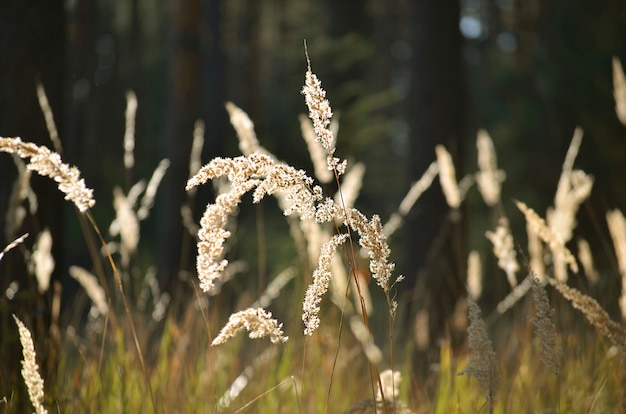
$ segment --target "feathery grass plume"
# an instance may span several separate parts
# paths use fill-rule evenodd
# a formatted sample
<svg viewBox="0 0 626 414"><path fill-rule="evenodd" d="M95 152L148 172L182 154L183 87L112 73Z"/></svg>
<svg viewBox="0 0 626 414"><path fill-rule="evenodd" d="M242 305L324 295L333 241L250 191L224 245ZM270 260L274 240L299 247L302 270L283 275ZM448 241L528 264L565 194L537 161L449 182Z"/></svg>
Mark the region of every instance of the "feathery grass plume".
<svg viewBox="0 0 626 414"><path fill-rule="evenodd" d="M392 399L390 398L397 399L399 396L401 379L401 375L400 371L394 371L387 369L380 374L380 378L383 389L383 394L387 398ZM377 400L382 400L382 396L379 389L377 395Z"/></svg>
<svg viewBox="0 0 626 414"><path fill-rule="evenodd" d="M369 222L366 216L356 209L352 208L347 211L346 225L348 224L359 233L359 245L366 250L370 261L369 269L372 277L383 290L387 294L390 290L392 285L402 280L404 276L400 276L392 283L390 283L392 273L395 267L395 263L387 261L391 252L382 229L381 221L379 215L373 215Z"/></svg>
<svg viewBox="0 0 626 414"><path fill-rule="evenodd" d="M341 192L336 192L334 199L337 204L340 204L343 197L343 206L346 208L352 208L354 205L359 195L363 183L363 179L365 172L365 165L362 163L356 163L346 172L341 183Z"/></svg>
<svg viewBox="0 0 626 414"><path fill-rule="evenodd" d="M545 267L543 246L542 242L534 228L534 224L530 221L526 220L526 230L528 241L528 247L529 261L528 267L534 270L540 280L543 280L545 272Z"/></svg>
<svg viewBox="0 0 626 414"><path fill-rule="evenodd" d="M313 274L313 281L306 290L305 297L303 303L303 311L302 318L305 328L304 335L312 335L314 331L318 328L320 323L319 315L321 298L328 290L332 274L330 270L332 258L335 252L340 245L346 242L348 238L348 234L337 234L332 236L329 240L322 245L318 261L318 265Z"/></svg>
<svg viewBox="0 0 626 414"><path fill-rule="evenodd" d="M259 144L256 134L254 130L254 125L247 113L231 102L227 102L225 106L229 115L231 123L236 131L239 143L239 148L242 154L246 155L250 155L254 153L261 153L269 155L269 152Z"/></svg>
<svg viewBox="0 0 626 414"><path fill-rule="evenodd" d="M449 206L454 209L459 209L461 202L461 196L456 176L455 168L451 156L444 145L437 145L435 149L439 168L439 174L440 182L444 195Z"/></svg>
<svg viewBox="0 0 626 414"><path fill-rule="evenodd" d="M354 315L350 319L350 327L353 334L360 343L367 358L371 363L378 364L382 359L382 353L379 347L375 344L371 333L364 323L361 316ZM386 397L389 398L388 394L384 393Z"/></svg>
<svg viewBox="0 0 626 414"><path fill-rule="evenodd" d="M53 113L50 106L43 84L39 78L36 83L36 89L38 100L39 105L43 113L49 135L54 148L57 153L62 154L63 150L62 146L56 126L54 119Z"/></svg>
<svg viewBox="0 0 626 414"><path fill-rule="evenodd" d="M476 179L479 191L486 204L491 207L494 206L500 202L501 184L505 178L505 173L497 168L497 158L493 142L487 131L481 128L477 134L478 165L480 170L476 175Z"/></svg>
<svg viewBox="0 0 626 414"><path fill-rule="evenodd" d="M288 338L282 330L282 325L272 318L272 313L260 308L250 308L245 310L237 312L231 315L228 322L222 329L219 334L212 342L212 346L223 344L229 339L235 336L240 330L245 328L248 332L250 338L255 339L263 338L269 336L272 343L281 343L286 342Z"/></svg>
<svg viewBox="0 0 626 414"><path fill-rule="evenodd" d="M47 176L55 180L58 184L59 190L66 194L65 199L73 202L80 211L84 213L96 203L93 197L93 191L87 188L83 179L80 178L80 171L76 168L63 163L59 154L51 151L45 147L41 147L31 143L21 141L21 138L6 138L0 137L0 151L10 153L14 153L18 155L22 158L29 158L28 169L34 171L43 176Z"/></svg>
<svg viewBox="0 0 626 414"><path fill-rule="evenodd" d="M548 217L548 224L552 231L559 236L565 244L572 238L572 232L576 225L575 217L580 206L590 195L593 185L593 178L580 170L573 170L573 164L582 140L582 129L577 128L567 153L555 196L554 210Z"/></svg>
<svg viewBox="0 0 626 414"><path fill-rule="evenodd" d="M189 175L190 177L196 174L202 165L201 159L202 157L202 151L204 144L205 125L203 120L197 120L194 125L193 137L192 146L190 154L189 171Z"/></svg>
<svg viewBox="0 0 626 414"><path fill-rule="evenodd" d="M201 227L198 233L198 244L197 267L201 287L205 292L211 289L214 280L218 279L228 262L222 258L224 241L231 235L225 228L227 218L236 208L244 194L254 189L253 202L258 202L267 195L273 195L279 192L285 193L284 198L287 204L283 209L284 215L295 215L302 219L316 216L315 204L323 200L322 189L318 186L313 186L313 181L304 171L276 162L268 155L256 153L249 156L230 158L215 158L199 170L197 174L188 180L186 188L188 190L209 180L226 175L231 183L230 190L218 196L213 204L208 205L201 220Z"/></svg>
<svg viewBox="0 0 626 414"><path fill-rule="evenodd" d="M561 255L574 273L578 273L579 270L578 265L573 255L565 245L561 238L557 235L548 227L543 219L532 209L522 202L516 201L517 207L523 212L532 232L533 232L544 242L549 245L553 253Z"/></svg>
<svg viewBox="0 0 626 414"><path fill-rule="evenodd" d="M488 400L490 407L492 407L499 379L497 368L496 355L491 341L488 336L485 325L481 318L481 312L479 306L470 298L468 298L469 317L470 323L467 330L468 334L468 345L470 349L470 356L466 368L461 371L458 375L465 375L476 378L480 389Z"/></svg>
<svg viewBox="0 0 626 414"><path fill-rule="evenodd" d="M514 246L513 238L511 234L507 218L501 217L495 232L487 231L485 236L492 242L494 254L498 259L498 266L506 272L508 282L513 289L517 284L516 274L519 270L519 265L517 261Z"/></svg>
<svg viewBox="0 0 626 414"><path fill-rule="evenodd" d="M359 401L343 414L361 414L380 413L411 414L415 413L406 404L398 399L401 380L401 373L398 371L393 371L389 369L384 371L380 375L380 385L377 391L376 399L371 398ZM382 394L380 387L382 385Z"/></svg>
<svg viewBox="0 0 626 414"><path fill-rule="evenodd" d="M137 107L138 105L136 95L132 90L126 91L126 98L127 102L125 114L125 130L123 143L124 149L124 156L123 160L125 169L129 171L134 167L135 159L134 160L135 137L135 124Z"/></svg>
<svg viewBox="0 0 626 414"><path fill-rule="evenodd" d="M482 293L482 266L479 251L471 250L468 256L467 277L467 288L469 296L475 301L478 301Z"/></svg>
<svg viewBox="0 0 626 414"><path fill-rule="evenodd" d="M346 171L347 161L334 157L335 145L335 140L333 132L329 128L333 114L329 101L326 98L326 91L322 88L320 80L312 73L310 61L307 53L307 71L305 77L305 85L303 86L302 93L305 98L305 102L309 110L309 117L313 123L314 130L317 136L317 140L327 152L327 161L328 169L336 171L337 175L342 175Z"/></svg>
<svg viewBox="0 0 626 414"><path fill-rule="evenodd" d="M613 90L615 102L615 108L617 116L621 123L626 126L626 77L619 58L614 56L612 60L614 90Z"/></svg>
<svg viewBox="0 0 626 414"><path fill-rule="evenodd" d="M189 177L194 176L200 169L202 165L202 151L204 144L205 123L201 120L197 120L194 125L193 138L189 164ZM196 238L199 227L195 223L193 217L193 210L191 206L197 191L195 186L188 191L188 201L181 206L181 215L184 227L193 238Z"/></svg>
<svg viewBox="0 0 626 414"><path fill-rule="evenodd" d="M562 347L557 344L556 328L554 324L553 319L555 312L550 306L548 296L541 281L532 272L529 276L533 292L533 296L536 306L536 316L530 319L535 327L535 334L541 342L542 348L542 354L541 359L544 364L551 369L554 375L558 375L560 371L561 361L563 354Z"/></svg>
<svg viewBox="0 0 626 414"><path fill-rule="evenodd" d="M39 373L39 368L36 359L36 354L31 334L27 327L14 314L13 317L18 327L19 335L23 350L23 354L22 369L21 373L27 388L30 400L37 414L42 414L47 412L43 405L44 391L44 382Z"/></svg>
<svg viewBox="0 0 626 414"><path fill-rule="evenodd" d="M38 286L39 293L44 293L48 290L50 279L55 267L55 262L52 253L53 240L50 232L46 227L39 235L35 243L33 252L31 258L32 263Z"/></svg>
<svg viewBox="0 0 626 414"><path fill-rule="evenodd" d="M593 257L589 243L583 238L578 238L577 242L578 252L578 258L582 265L586 277L591 285L595 285L599 281L599 277L597 269L595 267Z"/></svg>
<svg viewBox="0 0 626 414"><path fill-rule="evenodd" d="M4 256L4 255L17 246L23 242L29 235L30 234L26 233L25 234L17 238L7 245L0 253L0 259L1 261Z"/></svg>
<svg viewBox="0 0 626 414"><path fill-rule="evenodd" d="M113 191L114 199L114 208L116 212L116 219L114 223L118 226L109 230L111 234L120 234L121 248L122 264L125 269L130 263L130 257L135 253L139 242L140 233L139 226L139 222L136 214L120 187L115 187Z"/></svg>
<svg viewBox="0 0 626 414"><path fill-rule="evenodd" d="M578 291L555 279L549 277L545 279L562 294L561 295L571 303L573 307L581 311L585 316L590 324L600 332L603 336L611 341L615 346L619 348L625 358L626 356L626 331L624 327L610 319L609 315L599 304L595 299Z"/></svg>
<svg viewBox="0 0 626 414"><path fill-rule="evenodd" d="M310 120L306 115L302 114L299 117L301 131L303 138L307 145L308 150L313 165L315 177L323 184L327 184L334 180L334 176L331 170L328 169L327 160L327 155L325 149L319 145L317 135Z"/></svg>
<svg viewBox="0 0 626 414"><path fill-rule="evenodd" d="M154 171L149 181L147 186L139 208L137 211L137 216L138 220L142 221L148 218L150 211L154 204L154 200L159 186L170 165L170 161L167 159L162 159Z"/></svg>
<svg viewBox="0 0 626 414"><path fill-rule="evenodd" d="M622 281L622 292L619 301L620 308L623 320L626 321L626 220L620 210L616 209L607 212L606 215L607 224L612 238L615 251L618 263L618 266Z"/></svg>
<svg viewBox="0 0 626 414"><path fill-rule="evenodd" d="M69 269L69 275L73 278L85 289L85 291L94 304L99 314L103 316L107 315L109 310L105 292L98 282L96 276L92 274L84 268L77 266L71 266Z"/></svg>
<svg viewBox="0 0 626 414"><path fill-rule="evenodd" d="M133 185L131 187L126 195L127 200L129 205L133 208L137 205L139 198L146 188L146 182L142 179L137 182Z"/></svg>
<svg viewBox="0 0 626 414"><path fill-rule="evenodd" d="M16 154L11 154L17 169L18 175L13 185L7 206L5 217L5 236L7 240L13 239L21 226L27 214L26 208L21 204L27 199L29 203L29 211L32 216L36 213L38 206L37 197L30 185L31 171L27 169L25 163Z"/></svg>
<svg viewBox="0 0 626 414"><path fill-rule="evenodd" d="M439 164L434 160L429 166L420 179L412 184L407 194L401 202L397 212L393 213L389 220L385 224L383 228L384 234L389 237L401 226L403 218L407 215L415 203L424 192L428 189L439 172Z"/></svg>

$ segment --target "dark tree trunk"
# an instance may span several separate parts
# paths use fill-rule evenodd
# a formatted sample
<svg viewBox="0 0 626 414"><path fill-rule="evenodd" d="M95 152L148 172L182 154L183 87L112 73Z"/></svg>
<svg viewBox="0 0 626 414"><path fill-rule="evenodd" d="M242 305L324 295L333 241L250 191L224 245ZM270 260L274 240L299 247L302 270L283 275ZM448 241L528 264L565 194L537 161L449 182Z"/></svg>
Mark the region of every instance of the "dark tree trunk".
<svg viewBox="0 0 626 414"><path fill-rule="evenodd" d="M37 99L36 84L38 79L43 84L59 130L63 131L63 84L65 41L65 21L63 3L43 0L30 2L10 1L0 2L0 117L0 137L17 137L54 149ZM40 294L34 278L27 277L26 265L18 248L0 262L0 291L2 295L0 306L0 335L2 342L0 349L1 373L4 390L18 390L18 396L11 405L12 411L25 412L31 409L23 383L19 375L21 354L14 320L10 315L14 314L26 324L33 334L38 352L37 358L44 374L54 372L49 369L57 364L56 356L57 344L53 339L43 347L41 338L49 338L50 320L50 305L54 280L58 280L61 270L58 262L48 292ZM31 234L24 244L30 247L44 228L49 228L54 241L53 254L56 258L61 257L63 251L61 242L63 226L62 213L65 203L54 182L46 178L32 176L31 184L40 202L35 217L27 216L16 234L5 235L7 206L16 176L16 169L10 156L0 152L0 249L17 237L27 232ZM19 288L13 298L4 297L9 284L17 281ZM51 374L43 380L55 382Z"/></svg>
<svg viewBox="0 0 626 414"><path fill-rule="evenodd" d="M200 99L201 43L200 32L202 20L202 1L172 1L168 25L169 35L166 54L168 61L168 106L165 113L166 127L161 143L161 153L170 160L170 167L162 182L160 205L158 212L158 235L157 250L161 283L169 287L179 271L187 269L191 263L189 251L184 253L185 257L181 256L182 239L188 237L183 231L180 210L186 198L185 186L189 173L189 157L193 135L194 122L200 117Z"/></svg>
<svg viewBox="0 0 626 414"><path fill-rule="evenodd" d="M465 128L465 92L462 65L462 40L459 30L459 2L435 2L421 1L412 3L413 74L409 114L411 130L410 153L410 176L412 180L418 179L435 158L435 146L442 143L451 152L457 169L457 178L461 176L462 141ZM405 226L410 233L407 257L413 258L408 284L415 285L412 300L412 311L426 308L429 312L432 335L441 334L446 325L446 319L452 311L458 298L463 294L465 259L463 244L463 229L458 214L451 214L437 181L414 208L415 213Z"/></svg>

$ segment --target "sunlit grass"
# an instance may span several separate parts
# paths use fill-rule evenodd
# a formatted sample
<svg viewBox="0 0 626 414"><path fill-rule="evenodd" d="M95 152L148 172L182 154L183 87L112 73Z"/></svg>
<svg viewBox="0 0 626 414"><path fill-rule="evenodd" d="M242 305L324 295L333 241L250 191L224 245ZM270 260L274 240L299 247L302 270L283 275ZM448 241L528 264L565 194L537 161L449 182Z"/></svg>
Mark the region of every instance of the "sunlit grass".
<svg viewBox="0 0 626 414"><path fill-rule="evenodd" d="M497 303L510 293L481 302L477 287L471 301L461 298L462 317L456 323L465 326L470 337L466 346L452 346L451 326L442 327L443 337L431 339L426 350L416 347L414 327L396 325L396 285L402 278L390 279L392 268L381 221L366 218L341 197L323 199L307 174L275 159L257 140L250 119L232 104L227 104L245 156L219 160L191 173L194 186L226 173L232 184L229 190L240 195L266 184L263 195L276 195L282 211L295 213L288 222L298 253L288 272L269 276L260 293L257 285L238 294L237 304L228 304L213 290L230 268L217 263L226 256L214 246L227 246L230 216L242 200L225 196L207 208L206 219L201 222L198 268L213 272L199 281L188 275L178 280L196 294L170 301L146 275L132 298L123 287L134 270L131 265L136 245L129 247L128 238L139 239L139 234L109 232L120 243L108 243L89 210L95 201L77 169L61 162L61 157L43 147L9 138L0 139L0 150L30 158L30 169L53 178L70 201L75 202L80 219L91 224L85 235L95 263L104 263L96 272L108 295L108 306L84 306L85 298L76 302L70 325L59 327L54 317L49 337L33 337L36 354L44 357L45 395L42 403L49 412L268 413L390 413L598 413L626 411L624 327L603 309L616 309L615 294L578 272L578 258L566 245L574 228L576 211L591 190L592 177L572 168L583 134L577 129L554 202L567 219L545 218L518 202L539 240L541 257L530 257L529 264L542 262L537 284L545 287L543 304L527 293L530 285L524 279L538 270L519 264L500 196L504 176L496 164L495 150L484 130L479 133L479 145L485 147L479 175L480 189L498 221L498 230L487 233L502 271L482 275L482 284L506 276L511 292L522 292L492 309L483 309L486 303ZM313 121L308 127L320 137L329 160L316 155L317 171L332 171L341 195L355 189L342 187L343 161L336 158L330 120L332 114L323 89L308 67L305 93ZM437 160L426 173L428 187L438 171L451 210L458 210L471 188L473 177L457 180L450 155L443 146L437 148ZM0 407L9 414L25 409L29 397L13 372L0 369ZM248 308L271 308L272 325L258 327L250 317L240 324L247 334L231 332L224 343L213 343L233 312ZM138 229L140 204L149 212L151 202L139 202L140 186L135 194L117 191L117 224L124 227L124 215L136 215L133 228ZM35 258L21 237L2 251L0 261L8 254ZM320 298L307 308L321 323L303 328L303 300L310 295ZM336 278L345 273L343 285L312 283L312 277L328 274ZM414 371L415 359L437 353L424 373ZM399 383L382 384L385 369L400 371ZM0 344L4 350L17 345L17 335L3 335ZM409 211L414 200L393 215L395 227ZM55 306L31 291L38 310ZM268 176L289 187L291 199L277 190ZM342 259L334 262L319 251L325 246ZM358 254L359 242L369 248L368 260ZM554 353L546 358L544 346L554 339ZM566 292L554 276L565 282L579 289ZM32 310L23 309L29 323L35 323ZM620 278L614 269L602 276ZM545 323L537 328L538 309ZM269 261L275 257L257 245ZM51 344L58 353L57 359L50 356ZM594 291L596 304L584 293ZM307 205L290 206L294 198ZM93 231L103 244L96 248ZM228 279L218 289L228 289ZM317 222L300 219L318 217Z"/></svg>

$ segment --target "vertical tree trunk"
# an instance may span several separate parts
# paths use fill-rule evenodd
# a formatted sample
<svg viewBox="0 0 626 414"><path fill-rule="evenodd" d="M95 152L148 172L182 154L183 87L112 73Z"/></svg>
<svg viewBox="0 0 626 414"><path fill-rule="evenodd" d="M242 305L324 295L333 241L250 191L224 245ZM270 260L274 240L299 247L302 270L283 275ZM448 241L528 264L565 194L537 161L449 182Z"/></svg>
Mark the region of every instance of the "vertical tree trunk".
<svg viewBox="0 0 626 414"><path fill-rule="evenodd" d="M63 83L65 44L65 18L62 2L40 1L27 2L9 1L0 2L0 130L0 137L18 137L54 149L37 99L36 83L39 79L43 84L59 130L63 134ZM39 294L32 278L25 278L26 272L24 261L19 253L6 256L0 263L0 291L3 297L0 313L0 331L2 335L0 350L3 378L3 390L18 390L19 398L14 399L11 407L14 412L27 412L32 408L27 399L20 397L27 395L21 377L12 374L20 373L21 348L16 334L16 326L11 314L15 314L28 325L37 344L42 345L42 338L49 338L50 316L48 303L52 295L53 281L48 292ZM54 240L53 254L56 259L62 256L63 211L65 204L54 183L50 180L32 176L31 184L40 202L35 217L27 216L16 234L5 236L8 203L16 176L16 169L10 156L2 153L0 159L0 249L17 237L27 232L31 235L25 244L30 247L44 227L48 227ZM56 357L57 343L53 340L47 342L46 351L37 354L37 358L46 382L55 382L51 368L58 363ZM4 297L7 287L15 281L19 286L18 294L10 300ZM51 279L58 280L61 266L59 262Z"/></svg>
<svg viewBox="0 0 626 414"><path fill-rule="evenodd" d="M462 41L459 29L459 1L437 2L419 1L412 5L413 74L409 113L411 130L410 155L410 175L413 181L418 179L435 158L435 146L442 143L451 152L457 169L457 178L461 173L460 161L463 149L462 142L465 124L465 92L462 67ZM407 257L415 258L408 278L415 278L414 308L425 308L429 310L431 327L438 327L432 334L439 334L445 327L445 318L454 308L457 299L463 292L465 257L463 246L463 233L460 221L451 214L438 184L434 184L418 203L414 217L406 223L406 230L410 232Z"/></svg>
<svg viewBox="0 0 626 414"><path fill-rule="evenodd" d="M202 19L202 2L198 0L187 1L175 0L172 3L168 22L169 36L167 47L168 67L168 106L166 114L166 129L161 142L163 156L170 160L170 166L162 184L158 226L158 240L157 244L160 276L162 285L170 285L179 270L187 268L190 262L190 257L181 257L180 247L183 237L189 237L183 233L180 209L186 197L185 186L189 172L188 168L194 123L200 115L200 44L200 31Z"/></svg>

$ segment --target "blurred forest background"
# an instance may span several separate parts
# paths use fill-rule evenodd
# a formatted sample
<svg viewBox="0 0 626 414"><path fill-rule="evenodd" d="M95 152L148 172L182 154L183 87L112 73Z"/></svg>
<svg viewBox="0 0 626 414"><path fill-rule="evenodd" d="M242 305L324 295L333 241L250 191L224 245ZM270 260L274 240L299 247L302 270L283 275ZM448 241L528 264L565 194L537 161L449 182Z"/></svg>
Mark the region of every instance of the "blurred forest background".
<svg viewBox="0 0 626 414"><path fill-rule="evenodd" d="M223 105L230 100L246 111L254 122L260 143L291 165L311 171L311 164L299 128L298 115L307 111L300 92L306 68L303 42L306 38L314 73L320 77L340 124L337 155L366 164L364 186L357 205L365 214L379 213L384 222L397 207L409 187L435 158L434 146L442 142L454 156L458 177L476 169L476 131L485 127L494 140L500 166L507 173L504 191L505 208L512 208L513 197L541 212L551 203L567 148L576 125L583 126L585 136L577 164L596 178L593 196L581 213L580 224L594 247L607 232L600 220L608 207L626 209L626 132L615 117L610 62L614 55L626 63L626 1L610 0L600 3L578 0L464 0L454 1L360 0L331 1L293 0L116 0L2 1L0 7L0 133L52 147L37 99L36 82L39 78L46 90L64 148L64 161L79 167L89 187L95 189L94 217L104 227L113 219L112 190L117 184L127 188L140 178L147 178L163 157L171 162L150 217L142 226L140 264L157 266L162 289L176 289L179 271L194 272L195 244L183 231L180 214L195 120L205 121L204 163L216 156L238 156L236 136ZM402 230L390 241L398 272L406 275L404 298L415 307L434 305L435 297L444 319L464 291L467 246L490 251L483 229L494 227L479 196L472 194L460 219L451 217L437 185L414 206ZM262 285L294 256L286 225L272 202L250 207L243 203L233 255L249 262L249 275L234 283L242 288ZM73 206L65 203L53 183L33 177L33 185L40 198L39 222L51 227L57 264L54 278L66 280L69 265L91 266ZM134 177L124 176L123 157L125 94L133 89L138 99ZM17 172L9 155L0 155L0 228L5 228L6 207ZM510 214L516 241L525 247L523 215ZM197 197L196 220L212 197L206 189ZM269 260L258 263L260 238ZM7 280L5 263L0 263L0 279ZM285 238L276 237L276 228L284 230ZM0 246L10 242L2 231ZM484 266L495 270L494 258ZM610 260L602 253L596 260Z"/></svg>

